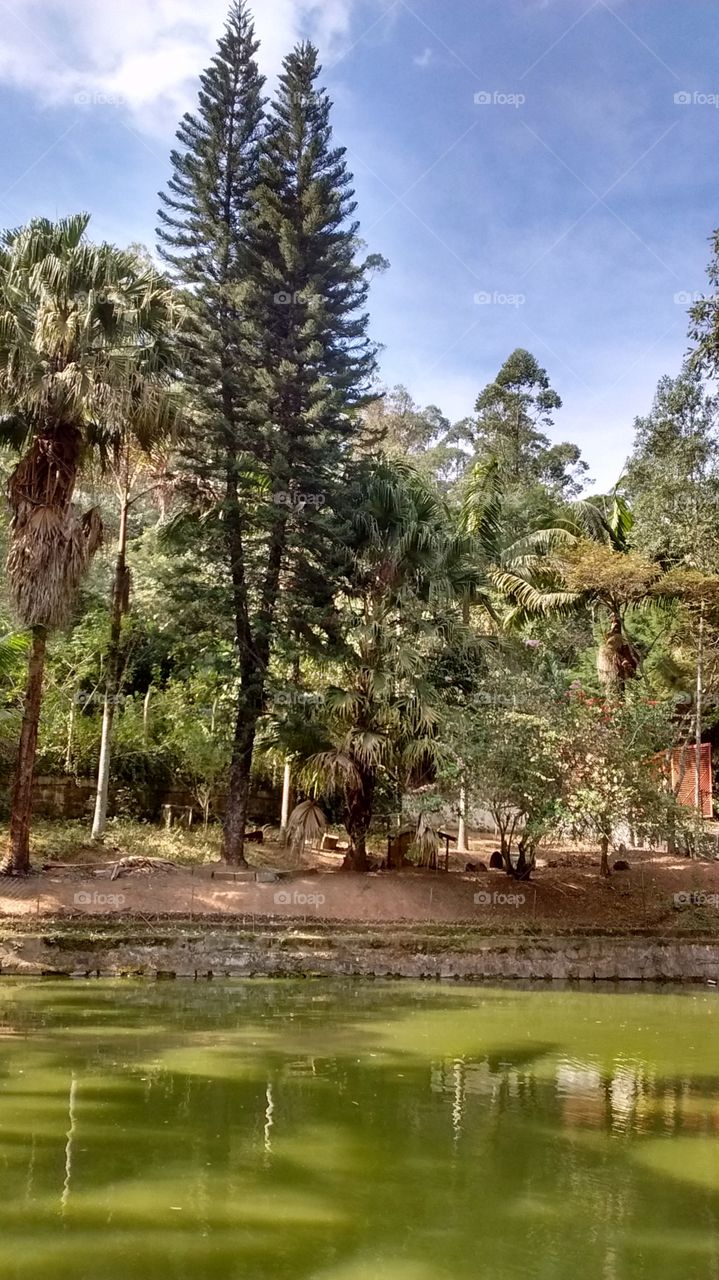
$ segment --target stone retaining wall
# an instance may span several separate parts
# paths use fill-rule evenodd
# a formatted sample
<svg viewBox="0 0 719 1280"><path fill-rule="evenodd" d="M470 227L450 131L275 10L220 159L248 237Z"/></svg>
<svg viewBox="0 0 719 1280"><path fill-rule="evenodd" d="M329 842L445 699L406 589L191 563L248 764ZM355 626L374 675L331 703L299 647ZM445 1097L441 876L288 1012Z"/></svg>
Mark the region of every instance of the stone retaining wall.
<svg viewBox="0 0 719 1280"><path fill-rule="evenodd" d="M225 927L164 933L159 923L154 937L132 937L131 924L125 937L70 936L48 930L0 940L0 974L5 975L196 977L218 977L348 975L421 979L483 979L705 982L719 980L719 942L671 939L546 937L541 939L481 937L475 944L456 949L446 940L442 945L414 944L411 935L395 942L363 944L362 939L307 934L302 928L252 934Z"/></svg>

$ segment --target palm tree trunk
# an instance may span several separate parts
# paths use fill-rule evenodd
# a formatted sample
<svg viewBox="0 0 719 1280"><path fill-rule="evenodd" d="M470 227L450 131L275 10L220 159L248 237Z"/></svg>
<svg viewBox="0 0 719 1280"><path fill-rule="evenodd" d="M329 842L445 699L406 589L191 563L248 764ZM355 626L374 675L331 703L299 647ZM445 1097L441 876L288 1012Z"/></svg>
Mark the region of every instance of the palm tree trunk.
<svg viewBox="0 0 719 1280"><path fill-rule="evenodd" d="M350 846L343 861L342 870L363 873L369 871L369 863L367 858L366 841L366 828L357 827L350 831Z"/></svg>
<svg viewBox="0 0 719 1280"><path fill-rule="evenodd" d="M0 869L3 873L26 874L29 870L29 841L34 770L36 754L47 638L47 629L43 626L35 626L32 631L32 644L28 667L28 673L18 757L13 787L9 840L5 858Z"/></svg>
<svg viewBox="0 0 719 1280"><path fill-rule="evenodd" d="M94 815L92 827L92 839L101 842L106 829L108 806L112 734L120 680L121 640L122 618L127 606L127 568L126 559L129 501L126 489L122 499L120 517L120 527L112 597L110 636L107 657L107 670L103 712L103 718Z"/></svg>
<svg viewBox="0 0 719 1280"><path fill-rule="evenodd" d="M600 682L604 688L606 696L620 701L624 700L628 681L636 676L638 665L638 658L634 647L626 636L621 615L617 609L611 608L609 627L597 654L597 670Z"/></svg>
<svg viewBox="0 0 719 1280"><path fill-rule="evenodd" d="M367 858L366 839L372 818L375 782L373 774L361 770L359 784L347 792L347 811L345 823L350 839L350 846L343 862L343 870L363 873L369 870L369 863Z"/></svg>

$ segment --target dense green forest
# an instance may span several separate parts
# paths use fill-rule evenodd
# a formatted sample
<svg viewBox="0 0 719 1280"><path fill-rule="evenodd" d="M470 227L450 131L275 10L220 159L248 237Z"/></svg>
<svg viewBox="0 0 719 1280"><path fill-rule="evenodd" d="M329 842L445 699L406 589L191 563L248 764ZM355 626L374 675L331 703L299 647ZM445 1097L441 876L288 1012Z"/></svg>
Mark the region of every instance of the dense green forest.
<svg viewBox="0 0 719 1280"><path fill-rule="evenodd" d="M496 821L507 871L527 877L542 839L560 834L596 843L608 872L608 850L622 828L704 852L701 796L681 805L666 764L677 751L684 768L713 729L719 685L719 403L713 387L719 356L719 232L712 240L707 297L690 310L686 361L660 381L653 404L630 426L613 493L596 496L578 446L561 438L562 399L534 353L517 348L477 396L472 415L452 424L438 406L420 406L406 387L382 387L369 328L372 276L392 267L364 245L343 149L335 141L316 48L304 43L290 53L271 99L258 69L251 15L239 0L201 84L197 109L180 123L154 248L97 244L85 213L6 231L0 252L0 467L7 498L0 527L6 573L0 597L0 784L11 826L4 870L28 869L33 774L97 778L92 834L100 842L112 812L156 821L161 797L175 781L189 789L207 821L222 817L226 860L241 865L257 787L286 783L282 818L293 840L317 833L329 819L349 832L348 868L366 870L371 833L412 826L420 859L435 858L441 827L487 810Z"/></svg>

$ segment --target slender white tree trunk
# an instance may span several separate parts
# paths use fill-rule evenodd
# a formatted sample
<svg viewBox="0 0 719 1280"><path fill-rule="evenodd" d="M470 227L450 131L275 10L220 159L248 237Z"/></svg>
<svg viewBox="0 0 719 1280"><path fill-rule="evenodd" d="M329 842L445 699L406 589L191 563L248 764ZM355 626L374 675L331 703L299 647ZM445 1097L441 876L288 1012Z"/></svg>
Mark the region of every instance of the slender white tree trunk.
<svg viewBox="0 0 719 1280"><path fill-rule="evenodd" d="M152 689L151 684L147 689L143 704L143 745L147 747L149 740L149 730L150 708Z"/></svg>
<svg viewBox="0 0 719 1280"><path fill-rule="evenodd" d="M281 810L281 838L286 838L290 807L291 771L291 765L287 759L284 766L283 783Z"/></svg>
<svg viewBox="0 0 719 1280"><path fill-rule="evenodd" d="M701 785L701 749L703 700L704 632L705 615L704 603L702 602L700 610L698 649L697 659L696 694L695 747L695 802L698 818L703 816Z"/></svg>
<svg viewBox="0 0 719 1280"><path fill-rule="evenodd" d="M76 706L78 695L78 688L74 686L73 690L69 716L65 763L65 771L69 774L72 768L74 733L76 710Z"/></svg>
<svg viewBox="0 0 719 1280"><path fill-rule="evenodd" d="M116 566L111 611L110 640L107 661L107 671L103 711L103 719L95 805L92 829L92 840L103 840L107 822L111 755L112 733L120 680L120 648L122 617L126 607L127 569L126 563L127 527L129 508L129 488L126 484L122 495Z"/></svg>
<svg viewBox="0 0 719 1280"><path fill-rule="evenodd" d="M466 831L466 790L464 784L460 787L459 810L459 823L457 848L459 853L465 854L469 852L467 844Z"/></svg>
<svg viewBox="0 0 719 1280"><path fill-rule="evenodd" d="M106 692L103 709L103 718L94 814L91 834L93 840L101 840L105 832L107 821L109 790L112 727L114 718L111 708L110 700Z"/></svg>

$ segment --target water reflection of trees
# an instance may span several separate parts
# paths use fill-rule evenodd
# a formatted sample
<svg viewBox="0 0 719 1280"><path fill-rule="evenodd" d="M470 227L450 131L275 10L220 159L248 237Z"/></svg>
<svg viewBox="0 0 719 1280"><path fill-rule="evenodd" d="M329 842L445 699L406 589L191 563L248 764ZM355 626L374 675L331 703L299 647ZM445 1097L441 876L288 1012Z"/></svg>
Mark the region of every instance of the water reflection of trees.
<svg viewBox="0 0 719 1280"><path fill-rule="evenodd" d="M701 1134L709 1136L719 1132L719 1105L710 1100L705 1106L696 1105L704 1100L703 1082L688 1078L666 1079L644 1065L618 1062L610 1073L591 1063L561 1058L552 1074L558 1121L568 1129L582 1128L633 1134ZM452 1131L461 1131L467 1097L482 1098L489 1112L503 1111L511 1099L519 1101L533 1095L536 1078L532 1071L512 1063L451 1059L431 1063L430 1086L432 1092L452 1096Z"/></svg>
<svg viewBox="0 0 719 1280"><path fill-rule="evenodd" d="M715 1137L719 1126L719 1079L665 1078L645 1063L617 1061L610 1071L590 1062L560 1057L550 1075L544 1063L508 1062L454 1058L431 1063L430 1088L446 1100L446 1116L456 1144L464 1138L469 1146L476 1140L478 1111L486 1137L497 1135L500 1122L508 1123L520 1149L522 1140L518 1126L524 1114L528 1125L540 1125L546 1140L542 1159L524 1164L514 1159L513 1204L530 1205L550 1187L553 1196L575 1207L602 1268L588 1273L585 1261L581 1272L612 1280L643 1274L630 1259L639 1256L630 1243L638 1222L650 1241L653 1229L660 1236L663 1210L674 1229L677 1258L665 1257L661 1269L647 1270L647 1274L673 1276L680 1273L682 1220L680 1207L686 1195L677 1185L658 1184L650 1200L645 1172L629 1160L616 1157L642 1138ZM694 1206L697 1218L710 1228L706 1251L695 1274L715 1280L719 1273L719 1251L716 1246L717 1198L715 1191ZM551 1263L557 1270L535 1270L534 1275L565 1275L560 1250ZM687 1231L686 1247L696 1264L696 1239ZM601 1135L601 1145L586 1145L582 1136ZM493 1145L492 1177L497 1177L498 1145Z"/></svg>

